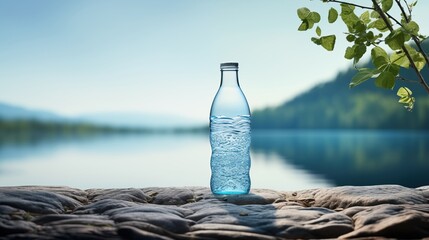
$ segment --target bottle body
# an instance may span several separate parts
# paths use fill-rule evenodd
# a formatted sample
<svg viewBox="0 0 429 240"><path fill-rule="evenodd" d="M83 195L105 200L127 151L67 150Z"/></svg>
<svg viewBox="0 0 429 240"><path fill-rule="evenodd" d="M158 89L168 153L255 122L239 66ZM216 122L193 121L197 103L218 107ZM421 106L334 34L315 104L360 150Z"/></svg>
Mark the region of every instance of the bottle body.
<svg viewBox="0 0 429 240"><path fill-rule="evenodd" d="M211 189L214 194L247 194L250 189L250 176L249 176L251 161L250 157L251 129L251 121L250 110L246 99L238 83L238 63L228 63L223 69L221 63L221 85L213 101L210 114L210 141L212 152L210 164L211 166L211 178L210 183Z"/></svg>

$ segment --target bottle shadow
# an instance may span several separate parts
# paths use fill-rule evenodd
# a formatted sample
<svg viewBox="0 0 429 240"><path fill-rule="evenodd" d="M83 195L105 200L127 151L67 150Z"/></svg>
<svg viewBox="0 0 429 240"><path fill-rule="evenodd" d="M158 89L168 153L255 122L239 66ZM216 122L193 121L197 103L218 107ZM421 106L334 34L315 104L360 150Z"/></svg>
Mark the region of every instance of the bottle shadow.
<svg viewBox="0 0 429 240"><path fill-rule="evenodd" d="M281 197L277 192L270 190L265 190L255 189L248 194L228 195L217 195L213 194L209 191L201 195L202 199L195 203L196 208L193 209L195 213L187 217L196 222L191 228L192 233L199 237L203 237L219 239L269 239L266 237L274 237L281 229L276 226L276 213L278 209L277 202Z"/></svg>

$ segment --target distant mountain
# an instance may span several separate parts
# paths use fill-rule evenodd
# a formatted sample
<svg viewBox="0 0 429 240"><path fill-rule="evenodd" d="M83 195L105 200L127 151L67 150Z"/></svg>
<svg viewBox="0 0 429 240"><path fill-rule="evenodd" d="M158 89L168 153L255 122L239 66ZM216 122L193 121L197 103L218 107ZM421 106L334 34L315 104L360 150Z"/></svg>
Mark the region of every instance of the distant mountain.
<svg viewBox="0 0 429 240"><path fill-rule="evenodd" d="M398 80L394 90L389 90L378 88L374 86L374 80L370 80L350 90L348 86L356 70L352 68L344 72L338 74L333 80L320 84L315 87L291 100L286 102L279 106L253 111L252 122L252 127L256 129L312 129L316 128L327 129L420 129L429 130L429 94L417 83L412 83ZM397 89L401 86L406 86L411 89L416 100L415 109L411 112L407 112L402 105L397 102L400 98L396 96ZM411 70L401 71L401 75L408 79L416 79L415 73ZM429 72L426 66L422 72L425 79L429 80ZM362 67L370 67L372 63L368 62ZM429 41L424 47L429 50Z"/></svg>
<svg viewBox="0 0 429 240"><path fill-rule="evenodd" d="M16 121L17 120L27 120L44 122L65 123L70 124L75 123L77 124L82 123L108 127L131 128L190 128L204 126L206 123L197 121L189 118L166 114L158 114L136 113L130 112L126 113L122 112L102 113L90 114L82 115L78 117L67 117L51 112L39 110L34 110L12 105L10 104L0 103L0 120Z"/></svg>
<svg viewBox="0 0 429 240"><path fill-rule="evenodd" d="M80 121L96 124L108 126L119 127L131 127L136 128L140 127L149 128L187 128L205 125L205 123L197 121L193 119L188 118L174 115L170 114L154 114L126 112L113 112L109 113L100 113L83 115L76 118Z"/></svg>
<svg viewBox="0 0 429 240"><path fill-rule="evenodd" d="M18 106L12 105L10 104L0 103L0 119L9 120L35 120L52 122L53 121L65 121L68 119L67 118L51 112L41 110L37 110L29 109Z"/></svg>

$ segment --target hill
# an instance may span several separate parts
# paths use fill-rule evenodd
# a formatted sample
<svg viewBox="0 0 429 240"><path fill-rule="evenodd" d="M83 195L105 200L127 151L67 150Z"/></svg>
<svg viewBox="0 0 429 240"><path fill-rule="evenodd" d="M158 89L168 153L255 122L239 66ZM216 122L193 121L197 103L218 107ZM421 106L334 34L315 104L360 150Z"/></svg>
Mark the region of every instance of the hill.
<svg viewBox="0 0 429 240"><path fill-rule="evenodd" d="M37 110L29 109L18 106L13 105L4 103L0 103L0 119L5 120L15 120L22 119L43 121L47 122L58 121L64 121L67 119L66 118L51 112L41 110Z"/></svg>
<svg viewBox="0 0 429 240"><path fill-rule="evenodd" d="M417 83L397 80L394 90L389 90L378 88L374 86L374 80L370 80L354 88L350 89L348 86L356 71L353 67L344 72L340 73L332 80L317 86L289 101L279 106L253 111L252 122L252 127L256 129L369 129L420 129L429 130L429 96L421 86ZM406 111L402 105L397 102L400 98L396 96L397 89L401 86L406 86L412 90L416 100L415 109L411 112ZM412 70L408 69L400 72L401 75L408 79L416 79L415 74ZM429 71L426 66L422 72L424 78L429 80ZM372 63L368 62L362 67L371 67ZM424 47L429 50L429 42L427 42Z"/></svg>

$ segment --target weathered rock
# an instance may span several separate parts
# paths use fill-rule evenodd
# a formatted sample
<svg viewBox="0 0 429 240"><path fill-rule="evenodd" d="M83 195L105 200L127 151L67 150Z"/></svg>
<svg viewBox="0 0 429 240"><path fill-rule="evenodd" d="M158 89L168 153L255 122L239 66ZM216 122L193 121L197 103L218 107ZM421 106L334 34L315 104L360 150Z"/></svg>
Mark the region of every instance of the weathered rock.
<svg viewBox="0 0 429 240"><path fill-rule="evenodd" d="M259 189L253 190L251 194L231 196L211 194L210 189L201 187L175 188L160 188L96 189L82 190L64 187L40 187L36 186L14 187L0 187L0 239L173 239L285 239L344 238L429 238L429 185L415 189L392 185L385 186L349 187L339 187L288 192Z"/></svg>
<svg viewBox="0 0 429 240"><path fill-rule="evenodd" d="M302 192L305 194L311 193L314 198L314 202L313 206L325 207L331 209L342 208L346 208L354 206L372 206L382 204L421 204L428 203L428 201L419 190L404 187L396 185L380 185L378 186L363 186L359 187L351 186L338 187L312 190Z"/></svg>
<svg viewBox="0 0 429 240"><path fill-rule="evenodd" d="M152 200L151 196L146 195L141 189L132 188L128 188L126 189L91 189L87 190L88 194L88 200L94 202L99 201L104 199L115 200L122 200L131 202L142 203L146 203L152 201Z"/></svg>
<svg viewBox="0 0 429 240"><path fill-rule="evenodd" d="M429 236L429 204L415 205L398 205L385 204L375 207L368 207L357 212L353 216L355 224L355 231L354 231L342 236L344 238L352 238L374 236L378 235L395 238L421 238Z"/></svg>
<svg viewBox="0 0 429 240"><path fill-rule="evenodd" d="M33 187L29 188L19 188L15 189L13 188L7 187L1 189L0 194L0 205L4 205L14 207L28 212L42 214L62 213L67 211L72 210L81 205L81 203L74 199L67 196L45 190L38 190Z"/></svg>

